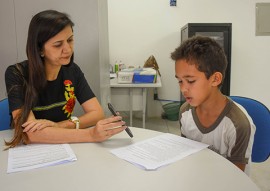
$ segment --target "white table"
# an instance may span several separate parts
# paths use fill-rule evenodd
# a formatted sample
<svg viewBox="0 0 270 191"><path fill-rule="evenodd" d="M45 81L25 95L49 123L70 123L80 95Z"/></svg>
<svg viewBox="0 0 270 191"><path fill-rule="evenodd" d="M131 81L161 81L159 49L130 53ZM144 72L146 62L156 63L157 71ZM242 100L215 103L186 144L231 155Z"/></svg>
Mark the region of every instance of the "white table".
<svg viewBox="0 0 270 191"><path fill-rule="evenodd" d="M162 85L160 77L158 75L157 80L157 82L155 83L140 83L120 84L117 82L117 78L114 78L110 80L110 87L113 88L128 88L129 92L129 104L130 120L130 124L128 125L132 126L133 106L133 89L136 88L141 88L142 90L142 99L143 97L142 104L142 110L143 124L143 128L145 128L145 117L146 113L147 97L147 89L150 88L154 88L161 87Z"/></svg>
<svg viewBox="0 0 270 191"><path fill-rule="evenodd" d="M140 128L135 128L131 127L134 137L133 139L129 138L125 131L102 143L93 143L71 144L73 150L77 157L77 161L70 163L22 172L7 174L7 165L8 151L0 150L0 189L3 191L16 191L20 190L25 191L73 191L77 190L82 191L140 191L177 191L181 190L186 191L196 191L200 190L211 191L259 191L258 187L253 183L249 177L230 162L224 158L210 150L206 149L155 171L146 171L141 169L126 161L120 159L109 152L109 150L127 145L156 136L162 133ZM3 138L8 140L11 136L12 130L0 131L1 146L3 149Z"/></svg>

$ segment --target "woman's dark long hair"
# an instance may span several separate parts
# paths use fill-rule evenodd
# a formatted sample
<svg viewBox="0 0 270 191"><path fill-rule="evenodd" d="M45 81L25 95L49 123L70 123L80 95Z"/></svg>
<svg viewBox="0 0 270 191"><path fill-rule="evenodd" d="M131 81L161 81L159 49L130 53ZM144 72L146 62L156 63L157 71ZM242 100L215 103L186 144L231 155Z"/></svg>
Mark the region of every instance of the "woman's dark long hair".
<svg viewBox="0 0 270 191"><path fill-rule="evenodd" d="M12 126L15 130L13 139L9 142L5 142L8 147L14 147L19 144L28 144L29 140L26 133L23 132L22 124L27 121L27 119L38 98L38 93L42 91L46 85L47 81L45 72L45 68L43 60L42 53L44 45L49 39L53 37L61 31L67 26L73 27L74 23L70 20L68 15L54 10L47 10L39 13L34 16L31 21L29 26L27 42L26 49L28 60L28 76L23 78L24 80L23 84L24 98L24 104L15 119L13 119ZM72 55L71 62L72 62L73 57ZM21 75L23 76L23 72Z"/></svg>

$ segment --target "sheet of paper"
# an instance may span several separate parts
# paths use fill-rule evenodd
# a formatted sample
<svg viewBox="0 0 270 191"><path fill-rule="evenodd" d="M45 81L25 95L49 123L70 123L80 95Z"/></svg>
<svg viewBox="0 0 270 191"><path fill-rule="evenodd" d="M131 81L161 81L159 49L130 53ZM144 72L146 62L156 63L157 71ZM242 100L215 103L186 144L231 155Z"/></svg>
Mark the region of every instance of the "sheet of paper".
<svg viewBox="0 0 270 191"><path fill-rule="evenodd" d="M33 144L29 145L24 145L9 149L8 158L8 164L7 173L17 172L22 171L39 168L49 166L65 163L77 160L77 159L69 144Z"/></svg>
<svg viewBox="0 0 270 191"><path fill-rule="evenodd" d="M209 146L206 144L190 140L173 134L166 133L159 136L139 142L129 146L115 149L111 150L111 154L112 153L122 159L126 160L147 170L155 170L162 166L167 165L183 158L189 155L199 151Z"/></svg>

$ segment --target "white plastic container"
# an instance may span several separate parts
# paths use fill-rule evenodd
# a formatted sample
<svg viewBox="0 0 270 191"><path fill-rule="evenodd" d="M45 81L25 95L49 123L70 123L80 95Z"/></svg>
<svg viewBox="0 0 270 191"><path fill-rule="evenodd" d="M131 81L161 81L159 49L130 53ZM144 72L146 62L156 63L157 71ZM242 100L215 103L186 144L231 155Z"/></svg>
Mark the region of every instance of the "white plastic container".
<svg viewBox="0 0 270 191"><path fill-rule="evenodd" d="M119 71L118 74L118 83L132 83L133 78L133 74L135 73L131 72Z"/></svg>

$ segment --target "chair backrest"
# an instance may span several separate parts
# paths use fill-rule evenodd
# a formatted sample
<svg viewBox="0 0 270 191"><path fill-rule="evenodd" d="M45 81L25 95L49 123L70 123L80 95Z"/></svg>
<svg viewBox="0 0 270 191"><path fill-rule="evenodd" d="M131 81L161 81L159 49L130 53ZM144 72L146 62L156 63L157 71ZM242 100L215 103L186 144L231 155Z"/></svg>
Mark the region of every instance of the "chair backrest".
<svg viewBox="0 0 270 191"><path fill-rule="evenodd" d="M239 96L230 96L231 99L236 102L243 106L245 108L252 119L256 127L256 133L255 131L254 141L253 145L251 158L252 162L263 162L269 158L270 152L270 112L268 108L265 105L258 101L253 99Z"/></svg>
<svg viewBox="0 0 270 191"><path fill-rule="evenodd" d="M0 101L0 131L3 130L11 129L10 128L10 117L11 117L9 113L9 108L8 99L6 98Z"/></svg>

